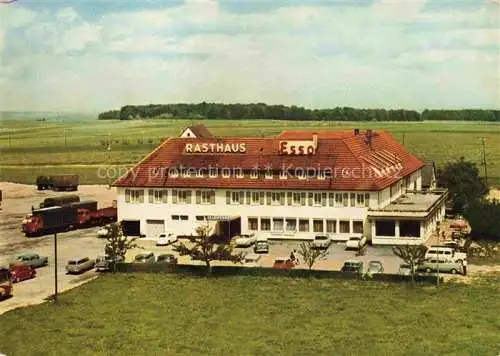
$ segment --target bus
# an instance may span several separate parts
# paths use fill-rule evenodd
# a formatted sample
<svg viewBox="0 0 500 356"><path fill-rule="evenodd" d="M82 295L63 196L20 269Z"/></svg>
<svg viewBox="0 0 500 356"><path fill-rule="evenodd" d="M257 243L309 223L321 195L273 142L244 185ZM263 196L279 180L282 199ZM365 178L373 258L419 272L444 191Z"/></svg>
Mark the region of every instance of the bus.
<svg viewBox="0 0 500 356"><path fill-rule="evenodd" d="M11 275L10 270L5 268L0 268L0 300L6 299L12 296L13 295L13 291Z"/></svg>

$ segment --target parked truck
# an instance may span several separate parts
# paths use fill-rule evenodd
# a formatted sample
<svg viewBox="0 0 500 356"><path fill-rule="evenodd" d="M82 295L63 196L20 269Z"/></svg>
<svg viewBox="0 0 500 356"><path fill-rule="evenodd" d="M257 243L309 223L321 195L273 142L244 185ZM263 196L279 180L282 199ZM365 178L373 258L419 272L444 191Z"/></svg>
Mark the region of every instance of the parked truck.
<svg viewBox="0 0 500 356"><path fill-rule="evenodd" d="M40 209L41 208L45 208L55 206L62 206L71 203L80 201L80 197L77 195L66 195L64 196L60 196L45 198L43 202L39 204Z"/></svg>
<svg viewBox="0 0 500 356"><path fill-rule="evenodd" d="M75 191L78 189L79 179L79 175L54 175L50 176L38 176L36 181L37 189L40 190L45 190L47 189L57 191Z"/></svg>
<svg viewBox="0 0 500 356"><path fill-rule="evenodd" d="M86 201L75 202L60 206L55 206L34 210L31 215L27 216L23 221L22 226L22 230L27 237L32 236L55 232L66 231L73 229L83 228L116 221L117 217L117 209L112 207L108 207L100 209L97 208L97 201L90 200Z"/></svg>

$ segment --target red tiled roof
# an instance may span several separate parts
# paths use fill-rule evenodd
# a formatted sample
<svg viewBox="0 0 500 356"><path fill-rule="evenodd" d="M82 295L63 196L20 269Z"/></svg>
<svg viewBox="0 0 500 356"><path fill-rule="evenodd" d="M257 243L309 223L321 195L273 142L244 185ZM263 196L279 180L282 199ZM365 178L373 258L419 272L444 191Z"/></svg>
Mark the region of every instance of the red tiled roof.
<svg viewBox="0 0 500 356"><path fill-rule="evenodd" d="M422 167L423 163L412 155L387 132L373 132L370 142L364 133L356 135L352 132L285 131L276 137L213 138L209 139L189 138L171 138L164 142L135 166L133 169L113 183L117 187L169 187L257 189L365 190L380 190L385 188ZM221 178L220 173L217 178L198 178L170 177L165 173L172 167L203 169L206 174L209 167L249 170L258 169L270 169L276 172L286 169L329 169L333 177L322 180L315 177L304 180L296 177L266 179L262 177L253 180L247 175L243 178ZM317 133L318 145L315 155L280 155L278 151L281 140L312 140L313 133ZM246 153L185 153L184 148L187 143L193 144L202 143L246 144ZM377 175L375 171L386 175Z"/></svg>

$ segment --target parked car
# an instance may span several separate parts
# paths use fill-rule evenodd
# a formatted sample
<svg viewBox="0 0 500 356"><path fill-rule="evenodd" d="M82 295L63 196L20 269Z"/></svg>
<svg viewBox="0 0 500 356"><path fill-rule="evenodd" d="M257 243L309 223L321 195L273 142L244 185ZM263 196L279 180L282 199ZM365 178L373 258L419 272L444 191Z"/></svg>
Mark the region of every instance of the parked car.
<svg viewBox="0 0 500 356"><path fill-rule="evenodd" d="M173 243L177 242L178 239L177 236L171 233L163 233L159 235L157 240L156 242L156 246L166 246Z"/></svg>
<svg viewBox="0 0 500 356"><path fill-rule="evenodd" d="M400 264L398 272L399 275L408 276L412 275L411 274L411 266L408 264Z"/></svg>
<svg viewBox="0 0 500 356"><path fill-rule="evenodd" d="M106 256L98 256L96 259L95 266L95 270L98 271L108 271L111 269L111 265L112 259ZM116 257L116 263L125 261L122 257L118 257L117 259Z"/></svg>
<svg viewBox="0 0 500 356"><path fill-rule="evenodd" d="M276 258L272 267L272 268L277 269L291 269L295 267L296 265L296 263L289 258L288 257L284 257L282 258Z"/></svg>
<svg viewBox="0 0 500 356"><path fill-rule="evenodd" d="M267 240L257 240L254 246L254 253L268 253L269 251L269 244Z"/></svg>
<svg viewBox="0 0 500 356"><path fill-rule="evenodd" d="M382 263L379 261L369 261L367 269L367 274L369 275L380 274L384 272L384 269Z"/></svg>
<svg viewBox="0 0 500 356"><path fill-rule="evenodd" d="M439 272L457 274L457 273L464 274L463 263L451 260L435 259L429 259L424 262L417 267L417 271L424 271L428 273L435 272L439 270Z"/></svg>
<svg viewBox="0 0 500 356"><path fill-rule="evenodd" d="M454 247L439 245L431 245L427 251L425 255L425 260L436 259L443 260L445 261L450 260L456 262L462 263L463 261L467 259L467 254L463 252L456 251Z"/></svg>
<svg viewBox="0 0 500 356"><path fill-rule="evenodd" d="M343 273L363 274L364 270L364 265L362 261L354 260L346 260L343 265L340 271Z"/></svg>
<svg viewBox="0 0 500 356"><path fill-rule="evenodd" d="M235 236L233 239L236 247L248 247L254 244L257 240L256 236L253 234L243 234L241 235Z"/></svg>
<svg viewBox="0 0 500 356"><path fill-rule="evenodd" d="M260 261L262 256L254 253L253 254L249 254L245 256L243 262L246 267L256 267L260 266Z"/></svg>
<svg viewBox="0 0 500 356"><path fill-rule="evenodd" d="M156 263L173 264L171 265L176 264L178 263L178 259L172 254L162 254L157 257Z"/></svg>
<svg viewBox="0 0 500 356"><path fill-rule="evenodd" d="M346 242L346 249L359 249L364 246L367 242L367 240L365 236L361 236L363 237L350 237Z"/></svg>
<svg viewBox="0 0 500 356"><path fill-rule="evenodd" d="M66 266L66 270L68 274L78 273L82 273L89 270L94 268L95 266L95 260L91 259L88 257L79 257L81 258L77 258L69 260Z"/></svg>
<svg viewBox="0 0 500 356"><path fill-rule="evenodd" d="M10 267L10 272L13 284L24 280L35 278L36 274L36 270L32 267L31 266L20 263L16 264L12 264Z"/></svg>
<svg viewBox="0 0 500 356"><path fill-rule="evenodd" d="M141 253L135 256L134 261L134 263L154 263L157 261L153 252L143 252L145 253Z"/></svg>
<svg viewBox="0 0 500 356"><path fill-rule="evenodd" d="M313 241L312 242L312 248L321 249L326 249L330 246L332 241L328 235L319 235L315 236Z"/></svg>
<svg viewBox="0 0 500 356"><path fill-rule="evenodd" d="M109 227L108 225L100 228L97 232L97 237L102 238L106 238L109 232Z"/></svg>
<svg viewBox="0 0 500 356"><path fill-rule="evenodd" d="M34 253L26 253L16 257L16 263L21 263L25 265L30 267L35 268L46 266L48 265L48 257L39 255Z"/></svg>

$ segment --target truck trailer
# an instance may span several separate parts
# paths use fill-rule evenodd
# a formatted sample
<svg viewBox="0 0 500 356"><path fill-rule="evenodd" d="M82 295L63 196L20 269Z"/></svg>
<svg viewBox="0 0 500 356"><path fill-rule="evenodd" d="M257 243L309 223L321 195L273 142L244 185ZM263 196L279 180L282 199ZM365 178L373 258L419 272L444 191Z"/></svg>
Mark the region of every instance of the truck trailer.
<svg viewBox="0 0 500 356"><path fill-rule="evenodd" d="M52 175L50 176L38 176L36 181L37 189L40 190L44 190L49 189L47 190L62 191L75 191L78 189L79 179L79 175Z"/></svg>
<svg viewBox="0 0 500 356"><path fill-rule="evenodd" d="M83 228L99 224L113 222L117 220L117 209L112 207L97 209L97 201L87 200L88 201L75 202L60 206L56 206L33 210L31 215L24 219L22 225L22 230L27 237L32 236L55 232L66 231L73 229Z"/></svg>

